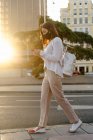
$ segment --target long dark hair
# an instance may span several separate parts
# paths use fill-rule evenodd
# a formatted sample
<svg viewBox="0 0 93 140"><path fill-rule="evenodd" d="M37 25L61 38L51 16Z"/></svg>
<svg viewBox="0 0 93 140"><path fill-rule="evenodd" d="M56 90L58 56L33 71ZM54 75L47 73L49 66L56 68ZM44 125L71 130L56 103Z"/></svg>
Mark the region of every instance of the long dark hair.
<svg viewBox="0 0 93 140"><path fill-rule="evenodd" d="M52 22L45 22L47 23L43 23L40 27L41 27L41 33L43 38L43 42L45 38L46 39L50 40L54 38L59 36L57 30L55 26ZM44 28L48 30L48 33L44 35L42 32L42 28Z"/></svg>

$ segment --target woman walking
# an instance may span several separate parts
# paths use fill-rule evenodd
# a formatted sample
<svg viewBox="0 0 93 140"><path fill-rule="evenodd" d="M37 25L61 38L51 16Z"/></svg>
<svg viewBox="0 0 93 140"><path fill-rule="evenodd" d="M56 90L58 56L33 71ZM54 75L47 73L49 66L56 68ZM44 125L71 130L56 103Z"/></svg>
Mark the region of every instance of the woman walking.
<svg viewBox="0 0 93 140"><path fill-rule="evenodd" d="M76 132L79 127L81 126L82 122L78 117L74 110L73 109L71 105L67 99L64 95L62 88L62 80L63 76L62 67L60 64L60 59L61 59L64 47L61 39L58 35L58 33L53 23L49 22L45 22L41 27L41 33L43 41L44 49L45 50L34 50L33 54L36 55L40 56L44 61L44 63L45 75L42 83L41 94L41 106L40 119L39 123L37 127L33 129L29 129L28 132L31 133L41 133L46 132L46 129L45 129L47 125L48 116L49 106L51 99L52 94L55 98L57 102L62 108L64 112L70 123L72 123L71 128L70 126L69 132Z"/></svg>

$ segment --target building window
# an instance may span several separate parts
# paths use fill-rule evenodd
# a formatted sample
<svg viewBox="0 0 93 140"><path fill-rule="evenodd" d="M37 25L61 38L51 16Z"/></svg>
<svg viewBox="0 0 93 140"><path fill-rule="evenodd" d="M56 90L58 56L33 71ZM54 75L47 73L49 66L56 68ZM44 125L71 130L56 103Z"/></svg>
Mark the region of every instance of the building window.
<svg viewBox="0 0 93 140"><path fill-rule="evenodd" d="M66 18L63 18L63 23L67 24L66 23Z"/></svg>
<svg viewBox="0 0 93 140"><path fill-rule="evenodd" d="M82 9L80 7L79 11L79 15L82 15Z"/></svg>
<svg viewBox="0 0 93 140"><path fill-rule="evenodd" d="M85 33L88 33L88 28L85 28Z"/></svg>
<svg viewBox="0 0 93 140"><path fill-rule="evenodd" d="M82 18L79 18L79 24L82 24Z"/></svg>
<svg viewBox="0 0 93 140"><path fill-rule="evenodd" d="M77 18L74 18L74 24L77 24Z"/></svg>
<svg viewBox="0 0 93 140"><path fill-rule="evenodd" d="M92 18L92 24L93 22L93 16Z"/></svg>
<svg viewBox="0 0 93 140"><path fill-rule="evenodd" d="M76 5L76 2L74 2L74 5Z"/></svg>
<svg viewBox="0 0 93 140"><path fill-rule="evenodd" d="M70 24L70 18L67 18L67 24Z"/></svg>
<svg viewBox="0 0 93 140"><path fill-rule="evenodd" d="M80 28L80 32L82 32L82 30L84 29Z"/></svg>
<svg viewBox="0 0 93 140"><path fill-rule="evenodd" d="M85 8L85 15L88 15L88 8Z"/></svg>
<svg viewBox="0 0 93 140"><path fill-rule="evenodd" d="M85 0L85 5L89 4L88 3L88 0Z"/></svg>
<svg viewBox="0 0 93 140"><path fill-rule="evenodd" d="M86 72L89 72L89 68L90 67L86 66Z"/></svg>
<svg viewBox="0 0 93 140"><path fill-rule="evenodd" d="M85 17L85 23L88 23L88 17Z"/></svg>
<svg viewBox="0 0 93 140"><path fill-rule="evenodd" d="M82 5L82 0L79 0L79 5Z"/></svg>
<svg viewBox="0 0 93 140"><path fill-rule="evenodd" d="M74 11L74 15L77 15L77 9L74 9L73 13Z"/></svg>

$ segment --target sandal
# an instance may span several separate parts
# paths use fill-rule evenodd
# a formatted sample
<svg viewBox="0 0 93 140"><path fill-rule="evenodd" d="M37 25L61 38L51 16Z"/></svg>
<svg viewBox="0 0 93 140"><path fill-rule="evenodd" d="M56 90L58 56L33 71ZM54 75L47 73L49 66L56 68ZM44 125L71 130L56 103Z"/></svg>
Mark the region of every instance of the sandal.
<svg viewBox="0 0 93 140"><path fill-rule="evenodd" d="M41 133L45 133L46 131L44 127L35 127L34 129L30 129L29 128L28 133L32 134Z"/></svg>

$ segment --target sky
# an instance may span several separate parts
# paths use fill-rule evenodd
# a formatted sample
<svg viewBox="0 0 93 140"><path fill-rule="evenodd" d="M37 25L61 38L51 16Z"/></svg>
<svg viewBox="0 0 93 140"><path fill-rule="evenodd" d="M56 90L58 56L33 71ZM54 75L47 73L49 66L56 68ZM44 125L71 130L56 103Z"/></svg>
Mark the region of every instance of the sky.
<svg viewBox="0 0 93 140"><path fill-rule="evenodd" d="M48 7L47 12L49 17L53 19L53 20L57 20L60 21L60 8L67 8L68 4L68 0L47 0L48 4L47 2L48 6L47 4ZM92 0L92 4L93 2L93 0Z"/></svg>
<svg viewBox="0 0 93 140"><path fill-rule="evenodd" d="M47 13L49 17L55 20L60 20L60 8L64 8L67 7L68 3L68 0L47 0L48 4L47 2L48 6L47 4L48 8L47 6L48 10L47 8Z"/></svg>

